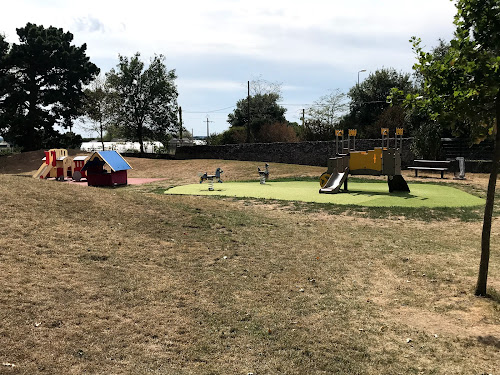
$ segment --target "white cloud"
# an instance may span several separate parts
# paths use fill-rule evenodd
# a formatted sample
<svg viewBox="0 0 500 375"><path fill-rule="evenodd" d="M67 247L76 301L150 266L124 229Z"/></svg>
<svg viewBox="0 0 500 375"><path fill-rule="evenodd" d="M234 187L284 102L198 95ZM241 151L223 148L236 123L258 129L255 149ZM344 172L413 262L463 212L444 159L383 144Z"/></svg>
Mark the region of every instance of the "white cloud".
<svg viewBox="0 0 500 375"><path fill-rule="evenodd" d="M146 62L153 53L163 53L167 58L167 67L176 69L179 75L178 85L183 103L188 107L221 108L234 104L244 90L241 85L254 75L262 74L264 79L283 82L284 102L290 94L296 101L309 103L337 86L345 91L356 81L358 69L366 69L367 73L383 67L393 67L399 70L410 71L414 60L409 39L413 35L421 37L425 46L434 46L440 37L448 39L452 36L455 7L450 0L299 0L191 0L175 1L143 0L139 2L126 2L114 0L43 0L14 0L4 3L0 17L0 31L6 34L10 42L17 41L15 28L24 26L28 22L59 27L74 34L76 45L86 43L89 56L105 71L116 65L118 54L129 56L139 51ZM217 92L210 97L201 98L201 93ZM301 89L308 93L299 99Z"/></svg>
<svg viewBox="0 0 500 375"><path fill-rule="evenodd" d="M184 78L180 77L176 81L179 91L184 89L197 90L220 91L241 91L242 87L242 83L240 82L225 80L199 79L194 79Z"/></svg>

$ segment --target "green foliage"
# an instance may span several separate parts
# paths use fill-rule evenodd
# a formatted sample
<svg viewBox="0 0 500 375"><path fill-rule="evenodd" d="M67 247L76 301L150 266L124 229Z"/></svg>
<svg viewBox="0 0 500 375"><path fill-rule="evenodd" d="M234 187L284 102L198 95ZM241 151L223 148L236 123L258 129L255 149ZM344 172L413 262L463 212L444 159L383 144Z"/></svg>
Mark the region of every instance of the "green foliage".
<svg viewBox="0 0 500 375"><path fill-rule="evenodd" d="M306 112L307 117L304 122L305 128L302 134L302 139L310 141L315 140L331 140L334 136L334 129L339 126L339 122L341 117L347 108L346 95L338 90L337 90L319 98Z"/></svg>
<svg viewBox="0 0 500 375"><path fill-rule="evenodd" d="M79 149L83 141L83 139L81 135L73 133L74 132L66 132L68 133L61 134L59 144L57 147L63 148L74 149Z"/></svg>
<svg viewBox="0 0 500 375"><path fill-rule="evenodd" d="M405 103L414 107L425 107L434 120L447 127L465 127L478 142L490 135L495 135L495 146L485 208L481 246L481 259L475 295L486 295L486 289L490 248L490 240L496 183L500 161L500 136L497 123L500 113L500 37L498 31L500 27L500 8L498 0L457 0L457 12L454 22L456 26L455 34L448 50L444 54L439 55L423 51L420 38L412 38L413 47L418 59L413 68L423 77L422 94L407 95Z"/></svg>
<svg viewBox="0 0 500 375"><path fill-rule="evenodd" d="M233 126L228 129L220 134L215 135L211 135L207 141L211 145L235 144L246 143L247 132L246 128L242 126Z"/></svg>
<svg viewBox="0 0 500 375"><path fill-rule="evenodd" d="M168 70L164 62L165 58L161 55L156 55L151 59L149 67L145 68L144 64L140 59L140 54L136 53L131 59L120 55L117 70L113 69L106 75L108 84L111 90L113 121L121 130L127 139L140 142L141 154L144 149L143 144L145 140L156 140L166 144L171 137L171 133L175 133L178 129L178 109L177 100L178 94L175 82L176 77L175 70Z"/></svg>
<svg viewBox="0 0 500 375"><path fill-rule="evenodd" d="M2 74L0 89L2 99L0 103L0 129L8 141L22 147L25 151L38 149L50 141L58 138L58 132L53 129L55 124L70 129L74 119L79 116L83 98L83 85L88 84L99 71L86 55L86 45L78 46L72 45L73 35L59 28L51 27L46 28L29 23L25 27L16 29L20 43L12 45L9 50L3 37L0 41L0 55Z"/></svg>
<svg viewBox="0 0 500 375"><path fill-rule="evenodd" d="M421 40L415 37L411 39L418 61L413 67L423 78L423 93L407 96L407 102L416 106L427 107L432 114L433 118L439 120L441 124L456 130L468 131L477 142L492 134L495 121L495 103L499 90L500 39L496 28L500 21L498 1L494 0L481 1L475 0L462 0L457 3L457 14L455 18L456 31L455 38L451 40L449 48L441 54L424 52L421 46Z"/></svg>
<svg viewBox="0 0 500 375"><path fill-rule="evenodd" d="M335 139L335 126L325 123L320 120L316 119L317 120L306 120L304 128L301 134L301 139L305 141L326 141L330 140Z"/></svg>
<svg viewBox="0 0 500 375"><path fill-rule="evenodd" d="M83 112L85 119L89 121L91 125L87 129L91 131L99 133L99 138L102 144L102 148L104 151L104 136L107 129L111 125L112 117L112 105L113 101L111 97L111 93L108 86L106 85L105 78L98 76L84 92L85 96L83 108L82 112Z"/></svg>
<svg viewBox="0 0 500 375"><path fill-rule="evenodd" d="M391 94L391 89L396 88L400 90L404 93L410 93L414 91L414 87L409 74L399 73L394 68L383 68L372 73L361 83L351 88L347 94L351 99L349 112L343 119L341 125L344 128L357 128L360 137L371 138L380 138L380 129L376 124L379 117L390 105L387 101L387 97Z"/></svg>
<svg viewBox="0 0 500 375"><path fill-rule="evenodd" d="M249 141L248 134L250 134L250 140L259 142L264 140L259 139L259 133L262 126L268 124L281 123L286 122L285 115L286 109L277 103L280 98L279 93L270 92L272 93L256 94L244 99L239 100L234 111L228 115L228 119L227 121L231 127L245 127L247 134L247 141ZM250 113L250 124L249 122L249 118L248 113Z"/></svg>
<svg viewBox="0 0 500 375"><path fill-rule="evenodd" d="M418 128L413 131L413 141L410 148L417 158L429 160L436 160L440 159L441 147L441 135L440 128L435 122L422 122Z"/></svg>

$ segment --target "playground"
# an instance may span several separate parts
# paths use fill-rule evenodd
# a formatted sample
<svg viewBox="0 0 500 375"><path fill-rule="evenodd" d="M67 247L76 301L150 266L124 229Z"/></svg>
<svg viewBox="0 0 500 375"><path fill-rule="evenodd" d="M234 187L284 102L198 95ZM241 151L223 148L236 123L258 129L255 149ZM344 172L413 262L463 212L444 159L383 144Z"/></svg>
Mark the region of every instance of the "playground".
<svg viewBox="0 0 500 375"><path fill-rule="evenodd" d="M263 168L265 161L247 162L220 160L155 160L128 158L128 177L161 179L144 184L110 188L84 188L75 184L33 178L44 152L0 158L0 190L3 212L0 260L2 267L1 281L0 373L149 373L208 374L437 373L496 373L500 363L500 223L497 215L493 221L488 298L475 298L473 292L478 268L483 205L488 175L467 174L466 181L429 174L416 178L408 171L401 171L411 191L389 194L385 176L350 178L348 192L320 195L318 178L326 168L270 163L268 179L262 185L257 168ZM299 200L256 193L275 190L285 195L287 183L290 191L308 189ZM201 173L213 174L220 167L223 183L214 183L214 191L208 191L208 181L199 182ZM427 203L406 205L380 204L386 199ZM307 200L308 195L330 200L326 203ZM498 192L494 214L500 212ZM236 196L238 186L247 192Z"/></svg>
<svg viewBox="0 0 500 375"><path fill-rule="evenodd" d="M166 191L165 194L182 194L207 196L214 195L243 198L252 198L308 202L341 205L353 205L371 207L468 207L484 205L484 200L454 187L435 184L413 183L411 193L388 193L386 181L360 181L350 182L348 192L334 195L318 194L318 181L287 181L269 182L264 185L254 182L229 182L222 184L216 184L211 192L206 186L198 184L185 185L172 188Z"/></svg>

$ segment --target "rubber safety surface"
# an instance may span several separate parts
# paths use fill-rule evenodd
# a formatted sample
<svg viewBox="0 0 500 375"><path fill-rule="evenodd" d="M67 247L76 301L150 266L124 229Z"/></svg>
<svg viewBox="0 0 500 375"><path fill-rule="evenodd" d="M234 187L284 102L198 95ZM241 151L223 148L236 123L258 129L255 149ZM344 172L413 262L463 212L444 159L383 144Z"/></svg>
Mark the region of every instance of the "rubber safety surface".
<svg viewBox="0 0 500 375"><path fill-rule="evenodd" d="M484 199L475 196L454 187L441 185L414 183L409 184L411 193L389 193L387 182L361 182L349 181L348 185L349 191L336 194L319 194L319 183L315 181L302 181L274 182L270 181L263 184L256 182L227 182L214 184L214 191L209 191L209 184L195 184L179 186L168 189L164 194L197 195L215 195L224 196L272 199L349 205L389 207L393 206L406 207L456 207L479 206L484 204Z"/></svg>

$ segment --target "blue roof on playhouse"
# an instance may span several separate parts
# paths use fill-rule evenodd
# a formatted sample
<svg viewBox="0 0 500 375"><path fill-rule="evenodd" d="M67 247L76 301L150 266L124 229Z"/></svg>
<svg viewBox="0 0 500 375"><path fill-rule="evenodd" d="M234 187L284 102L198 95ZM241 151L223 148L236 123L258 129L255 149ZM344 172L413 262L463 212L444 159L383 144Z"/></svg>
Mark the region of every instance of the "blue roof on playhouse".
<svg viewBox="0 0 500 375"><path fill-rule="evenodd" d="M98 151L93 153L89 159L89 162L95 159L96 157L103 161L115 172L123 170L128 170L132 168L124 158L116 151L110 150L112 151ZM86 171L88 163L82 168Z"/></svg>

